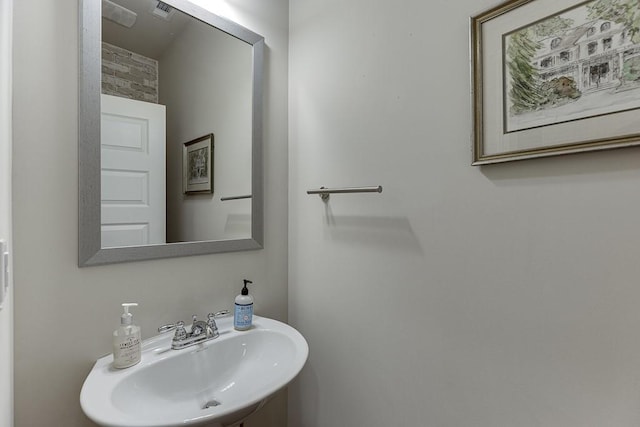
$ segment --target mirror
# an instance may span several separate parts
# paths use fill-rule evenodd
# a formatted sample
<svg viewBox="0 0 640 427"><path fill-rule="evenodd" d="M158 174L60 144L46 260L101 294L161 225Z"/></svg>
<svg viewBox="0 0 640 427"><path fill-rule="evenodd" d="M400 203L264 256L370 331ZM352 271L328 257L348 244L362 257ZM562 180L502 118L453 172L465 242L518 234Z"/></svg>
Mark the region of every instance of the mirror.
<svg viewBox="0 0 640 427"><path fill-rule="evenodd" d="M85 266L159 258L256 249L262 248L263 228L262 151L262 79L264 40L261 36L184 0L81 0L79 132L79 266Z"/></svg>

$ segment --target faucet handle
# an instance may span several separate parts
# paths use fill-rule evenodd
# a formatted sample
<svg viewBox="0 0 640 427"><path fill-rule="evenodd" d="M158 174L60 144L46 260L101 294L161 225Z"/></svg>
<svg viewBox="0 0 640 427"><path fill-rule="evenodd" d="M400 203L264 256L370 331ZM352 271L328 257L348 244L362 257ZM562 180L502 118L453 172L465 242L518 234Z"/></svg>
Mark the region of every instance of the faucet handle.
<svg viewBox="0 0 640 427"><path fill-rule="evenodd" d="M219 336L218 328L215 320L216 314L210 312L207 316L207 325L211 330L211 334L213 338Z"/></svg>
<svg viewBox="0 0 640 427"><path fill-rule="evenodd" d="M186 339L187 337L187 333L184 327L184 321L180 321L175 324L176 331L173 338L173 341L181 341Z"/></svg>
<svg viewBox="0 0 640 427"><path fill-rule="evenodd" d="M167 324L159 327L158 330L159 333L164 333L172 330L176 328L177 327L176 324Z"/></svg>
<svg viewBox="0 0 640 427"><path fill-rule="evenodd" d="M207 316L207 324L212 325L210 324L215 324L215 314L213 313L209 313Z"/></svg>

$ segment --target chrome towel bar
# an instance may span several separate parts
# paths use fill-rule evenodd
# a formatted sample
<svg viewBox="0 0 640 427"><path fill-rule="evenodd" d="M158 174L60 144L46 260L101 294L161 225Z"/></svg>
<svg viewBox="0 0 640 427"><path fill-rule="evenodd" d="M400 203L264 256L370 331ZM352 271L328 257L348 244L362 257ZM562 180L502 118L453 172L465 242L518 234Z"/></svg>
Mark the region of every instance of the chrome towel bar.
<svg viewBox="0 0 640 427"><path fill-rule="evenodd" d="M330 194L339 193L371 193L373 192L378 193L382 193L382 186L371 186L367 187L354 187L332 188L328 188L322 187L319 189L308 190L306 194L319 194L322 200L328 200Z"/></svg>
<svg viewBox="0 0 640 427"><path fill-rule="evenodd" d="M252 195L243 195L239 196L235 196L221 197L220 200L223 201L236 200L243 199L247 199L252 198Z"/></svg>

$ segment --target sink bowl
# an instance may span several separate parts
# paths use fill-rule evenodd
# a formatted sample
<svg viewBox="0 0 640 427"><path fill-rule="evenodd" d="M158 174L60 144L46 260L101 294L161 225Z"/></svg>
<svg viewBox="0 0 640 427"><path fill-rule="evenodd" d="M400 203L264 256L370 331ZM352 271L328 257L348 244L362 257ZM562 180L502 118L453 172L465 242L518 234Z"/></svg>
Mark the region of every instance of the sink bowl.
<svg viewBox="0 0 640 427"><path fill-rule="evenodd" d="M113 368L111 355L99 358L83 384L80 396L80 403L85 414L98 425L118 427L161 427L193 425L205 425L213 427L223 427L235 425L260 408L277 391L283 388L300 372L308 357L308 345L300 333L290 326L272 319L255 316L251 330L241 332L233 329L233 317L217 319L220 336L216 339L180 350L171 350L172 332L143 341L142 360L138 365L122 370Z"/></svg>

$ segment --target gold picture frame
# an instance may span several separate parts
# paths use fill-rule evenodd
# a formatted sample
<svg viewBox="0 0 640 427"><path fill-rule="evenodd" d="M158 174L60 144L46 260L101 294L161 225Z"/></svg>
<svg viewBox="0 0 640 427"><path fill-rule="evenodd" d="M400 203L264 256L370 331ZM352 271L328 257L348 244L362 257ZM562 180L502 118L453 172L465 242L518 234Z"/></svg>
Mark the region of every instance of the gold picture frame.
<svg viewBox="0 0 640 427"><path fill-rule="evenodd" d="M634 12L640 13L637 0L594 0L578 2L574 0L511 0L470 18L473 153L472 166L549 156L640 145L640 32L634 30L632 19L620 14L618 8L622 2Z"/></svg>
<svg viewBox="0 0 640 427"><path fill-rule="evenodd" d="M184 194L190 194L213 193L214 186L213 185L213 167L214 159L213 155L214 137L211 133L183 144L183 190Z"/></svg>

